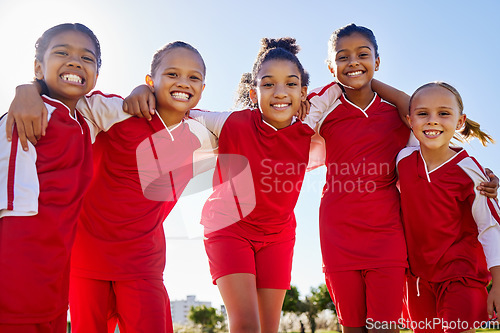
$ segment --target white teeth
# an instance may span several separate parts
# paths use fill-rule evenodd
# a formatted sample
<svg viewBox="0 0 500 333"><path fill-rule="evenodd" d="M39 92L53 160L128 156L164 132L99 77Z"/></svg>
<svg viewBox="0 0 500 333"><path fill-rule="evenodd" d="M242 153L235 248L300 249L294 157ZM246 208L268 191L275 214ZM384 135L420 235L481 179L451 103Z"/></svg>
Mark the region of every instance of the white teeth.
<svg viewBox="0 0 500 333"><path fill-rule="evenodd" d="M357 72L352 72L346 74L349 76L353 76L360 75L364 72L360 71L355 71Z"/></svg>
<svg viewBox="0 0 500 333"><path fill-rule="evenodd" d="M428 131L424 131L425 134L429 136L435 136L440 134L440 131L432 130Z"/></svg>
<svg viewBox="0 0 500 333"><path fill-rule="evenodd" d="M290 104L274 104L273 107L278 108L283 108L288 106Z"/></svg>
<svg viewBox="0 0 500 333"><path fill-rule="evenodd" d="M188 100L190 96L189 94L181 92L173 92L171 95L175 98L179 99Z"/></svg>
<svg viewBox="0 0 500 333"><path fill-rule="evenodd" d="M63 74L61 77L63 80L71 82L80 83L80 85L83 81L83 80L80 76L73 74Z"/></svg>

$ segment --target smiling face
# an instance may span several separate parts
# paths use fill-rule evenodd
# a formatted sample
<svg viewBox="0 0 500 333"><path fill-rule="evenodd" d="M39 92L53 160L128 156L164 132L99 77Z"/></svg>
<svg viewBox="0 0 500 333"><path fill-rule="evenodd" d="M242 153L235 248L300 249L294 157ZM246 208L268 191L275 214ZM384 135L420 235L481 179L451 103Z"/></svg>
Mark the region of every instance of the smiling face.
<svg viewBox="0 0 500 333"><path fill-rule="evenodd" d="M157 103L157 109L160 115L174 112L182 116L189 110L195 107L200 100L204 86L204 66L201 57L191 50L181 47L177 47L170 50L164 54L155 72L146 77L146 83L153 88Z"/></svg>
<svg viewBox="0 0 500 333"><path fill-rule="evenodd" d="M332 73L345 88L350 89L359 90L365 88L371 89L371 81L374 75L374 71L377 71L380 63L380 58L376 55L374 45L364 36L357 31L336 41L334 59L330 59L330 64L329 68Z"/></svg>
<svg viewBox="0 0 500 333"><path fill-rule="evenodd" d="M250 95L253 102L258 104L264 120L278 129L283 128L291 124L292 117L296 115L307 95L307 87L302 87L300 71L293 62L286 60L268 60L262 64L256 78L256 89L250 91Z"/></svg>
<svg viewBox="0 0 500 333"><path fill-rule="evenodd" d="M35 75L37 79L43 79L48 87L50 97L57 99L67 105L70 109L74 109L78 100L92 90L95 86L97 78L97 62L95 45L87 35L81 32L68 30L55 35L51 40L43 57L43 61L35 60Z"/></svg>
<svg viewBox="0 0 500 333"><path fill-rule="evenodd" d="M456 130L460 129L465 124L466 116L460 113L460 109L455 95L447 89L439 86L429 86L417 92L413 97L411 104L410 114L408 119L416 137L420 142L422 149L431 150L447 150Z"/></svg>

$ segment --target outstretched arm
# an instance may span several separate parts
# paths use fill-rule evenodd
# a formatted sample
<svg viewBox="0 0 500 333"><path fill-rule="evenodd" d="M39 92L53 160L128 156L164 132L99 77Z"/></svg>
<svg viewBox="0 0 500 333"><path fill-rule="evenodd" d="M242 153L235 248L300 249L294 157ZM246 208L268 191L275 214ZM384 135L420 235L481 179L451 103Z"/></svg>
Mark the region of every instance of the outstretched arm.
<svg viewBox="0 0 500 333"><path fill-rule="evenodd" d="M44 103L40 96L41 88L38 83L34 82L31 84L27 84L16 87L16 94L9 108L6 125L6 135L8 141L12 141L13 125L16 125L21 145L24 151L28 151L28 139L34 146L45 133L48 124L47 117L48 113Z"/></svg>
<svg viewBox="0 0 500 333"><path fill-rule="evenodd" d="M405 124L410 128L410 126L406 117L409 113L409 104L410 96L406 94L406 93L395 88L380 81L373 79L372 82L372 89L384 99L391 103L395 105L399 112L400 117Z"/></svg>

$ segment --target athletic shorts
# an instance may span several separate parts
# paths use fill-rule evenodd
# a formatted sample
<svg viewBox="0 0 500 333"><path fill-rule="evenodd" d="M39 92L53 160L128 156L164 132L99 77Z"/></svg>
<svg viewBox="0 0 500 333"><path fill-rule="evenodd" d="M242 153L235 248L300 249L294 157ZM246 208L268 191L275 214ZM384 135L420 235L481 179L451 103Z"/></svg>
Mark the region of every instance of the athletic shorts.
<svg viewBox="0 0 500 333"><path fill-rule="evenodd" d="M70 309L73 331L78 332L114 332L117 324L122 332L145 332L172 333L173 331L169 299L162 279L141 279L126 281L115 281L97 280L71 275L70 284Z"/></svg>
<svg viewBox="0 0 500 333"><path fill-rule="evenodd" d="M402 313L405 279L405 267L387 267L385 268L378 268L361 270L333 272L325 273L326 284L336 308L340 324L347 327L351 327L384 328L388 325L396 326L399 322Z"/></svg>
<svg viewBox="0 0 500 333"><path fill-rule="evenodd" d="M214 285L219 278L230 274L241 273L248 273L256 276L256 288L286 289L290 288L293 249L295 242L295 237L285 240L267 242L250 240L230 231L222 230L221 231L209 234L204 240L205 248L209 261L210 270Z"/></svg>
<svg viewBox="0 0 500 333"><path fill-rule="evenodd" d="M67 313L66 311L53 320L48 322L32 324L8 324L0 323L0 332L5 333L66 333L67 329Z"/></svg>
<svg viewBox="0 0 500 333"><path fill-rule="evenodd" d="M408 307L412 328L416 333L431 332L445 332L449 333L458 332L479 328L481 324L488 320L487 305L487 301L488 293L483 283L473 280L465 278L459 278L437 283L431 282L412 276L407 276L407 294L405 298L405 302Z"/></svg>

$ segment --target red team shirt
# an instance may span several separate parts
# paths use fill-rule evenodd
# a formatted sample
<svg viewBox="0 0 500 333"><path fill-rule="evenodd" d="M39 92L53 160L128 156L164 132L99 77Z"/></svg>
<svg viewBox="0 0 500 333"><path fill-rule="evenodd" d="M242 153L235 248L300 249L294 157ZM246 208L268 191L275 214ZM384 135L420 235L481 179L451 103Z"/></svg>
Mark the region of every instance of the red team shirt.
<svg viewBox="0 0 500 333"><path fill-rule="evenodd" d="M34 323L51 321L67 311L68 305L68 297L70 254L75 235L77 220L82 204L82 198L92 176L91 131L83 117L76 111L76 119L70 116L69 109L59 101L42 96L49 113L49 121L46 135L40 139L35 147L31 146L28 152L23 152L18 140L16 130L11 144L5 140L5 118L0 122L2 152L0 155L1 173L9 172L6 177L2 177L2 191L0 197L0 293L0 323ZM7 184L3 183L7 178Z"/></svg>
<svg viewBox="0 0 500 333"><path fill-rule="evenodd" d="M72 256L72 274L87 278L105 280L162 279L165 264L166 248L163 222L176 203L183 190L193 175L195 152L202 150L212 152L216 144L215 139L205 128L193 120L183 121L170 130L166 128L160 117L156 113L151 121L141 118L132 117L111 127L108 131L99 133L94 144L94 170L95 176L85 197ZM112 108L115 101L108 99L95 100L91 108L93 114L102 114L106 108ZM158 166L161 174L155 174ZM121 111L121 98L118 107Z"/></svg>
<svg viewBox="0 0 500 333"><path fill-rule="evenodd" d="M479 194L476 188L480 182L488 181L483 169L474 158L469 156L465 150L457 148L457 154L439 167L429 172L418 147L410 147L401 151L398 157L398 168L401 191L402 212L411 274L432 282L441 282L455 278L467 278L486 285L490 278L488 267L500 265L500 209L496 201Z"/></svg>
<svg viewBox="0 0 500 333"><path fill-rule="evenodd" d="M327 272L385 267L406 267L406 248L400 214L399 192L396 186L396 155L409 141L410 131L400 118L397 109L376 95L370 104L363 110L346 99L343 94L336 103L329 95L330 87L337 84L331 84L313 91L309 97L311 104L311 112L328 108L320 122L318 131L325 141L327 174L320 209L320 236L323 259L323 270Z"/></svg>
<svg viewBox="0 0 500 333"><path fill-rule="evenodd" d="M199 121L215 134L219 136L219 151L218 166L214 179L214 192L207 201L203 210L202 223L205 227L205 234L227 227L238 234L249 239L259 241L272 241L294 237L296 224L293 210L296 204L308 162L311 138L314 133L310 126L300 121L296 121L292 125L278 130L263 120L259 109L231 112L216 112L192 111L190 115ZM220 187L221 180L226 183Z"/></svg>

